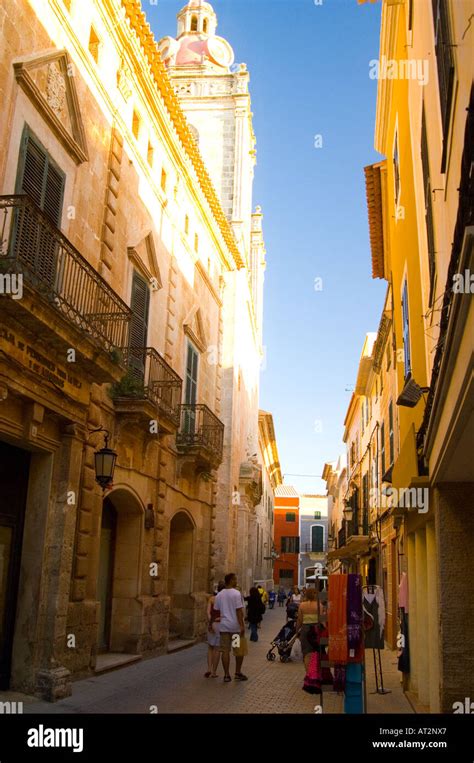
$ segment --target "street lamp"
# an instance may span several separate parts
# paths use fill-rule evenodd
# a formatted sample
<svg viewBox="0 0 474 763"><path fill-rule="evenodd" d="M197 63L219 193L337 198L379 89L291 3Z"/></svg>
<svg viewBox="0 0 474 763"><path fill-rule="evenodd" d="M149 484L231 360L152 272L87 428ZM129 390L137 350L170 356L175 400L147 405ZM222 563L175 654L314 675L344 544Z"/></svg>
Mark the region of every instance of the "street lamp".
<svg viewBox="0 0 474 763"><path fill-rule="evenodd" d="M104 439L104 447L98 451L95 452L95 464L96 480L103 490L104 490L112 483L117 456L116 452L108 447L108 442L109 434L107 430L102 430L105 432Z"/></svg>
<svg viewBox="0 0 474 763"><path fill-rule="evenodd" d="M344 517L347 521L351 521L353 517L353 508L350 502L349 501L345 501L345 508L343 509L343 513Z"/></svg>

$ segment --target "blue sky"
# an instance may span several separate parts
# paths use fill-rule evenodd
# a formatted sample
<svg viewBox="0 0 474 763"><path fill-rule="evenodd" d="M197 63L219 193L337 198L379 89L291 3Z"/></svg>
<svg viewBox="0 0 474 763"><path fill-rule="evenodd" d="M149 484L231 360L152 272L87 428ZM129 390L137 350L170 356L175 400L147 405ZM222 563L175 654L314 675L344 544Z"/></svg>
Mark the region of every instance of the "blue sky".
<svg viewBox="0 0 474 763"><path fill-rule="evenodd" d="M322 479L288 476L294 474L321 475L325 461L335 460L342 450L343 421L357 372L357 366L366 331L377 331L386 283L372 280L363 166L380 159L373 146L377 81L369 78L369 61L379 56L380 3L358 5L357 0L325 0L318 6L311 0L213 0L218 19L218 33L231 43L237 61L248 65L258 151L253 204L263 206L267 262L265 286L264 334L266 366L261 379L261 407L273 413L282 471L287 474L284 481L303 492L326 492ZM156 6L143 0L142 4L157 39L176 34L176 15L186 0L159 0ZM315 135L322 137L322 147L315 148ZM317 278L322 279L322 290L314 290Z"/></svg>

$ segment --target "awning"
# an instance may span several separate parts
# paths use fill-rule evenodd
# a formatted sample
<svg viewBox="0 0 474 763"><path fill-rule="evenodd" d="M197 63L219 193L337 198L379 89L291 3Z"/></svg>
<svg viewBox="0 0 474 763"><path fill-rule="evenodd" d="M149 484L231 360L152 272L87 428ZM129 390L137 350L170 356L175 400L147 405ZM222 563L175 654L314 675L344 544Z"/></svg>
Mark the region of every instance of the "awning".
<svg viewBox="0 0 474 763"><path fill-rule="evenodd" d="M329 561L337 559L347 559L369 553L370 549L370 538L366 535L359 535L355 536L351 536L345 545L328 553L327 557Z"/></svg>

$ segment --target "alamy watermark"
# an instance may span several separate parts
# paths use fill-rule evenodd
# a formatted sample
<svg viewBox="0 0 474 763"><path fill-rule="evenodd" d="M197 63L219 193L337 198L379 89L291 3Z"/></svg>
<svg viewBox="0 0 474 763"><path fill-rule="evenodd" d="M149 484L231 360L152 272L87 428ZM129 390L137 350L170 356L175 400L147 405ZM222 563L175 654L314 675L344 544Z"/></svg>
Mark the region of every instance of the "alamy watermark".
<svg viewBox="0 0 474 763"><path fill-rule="evenodd" d="M23 298L23 275L14 273L12 274L8 273L0 274L0 295L9 295L16 300Z"/></svg>
<svg viewBox="0 0 474 763"><path fill-rule="evenodd" d="M422 514L427 513L429 509L429 488L411 487L413 488L399 488L389 487L383 490L376 488L369 489L369 506L372 508L377 507L384 508L396 507L406 509L413 509Z"/></svg>
<svg viewBox="0 0 474 763"><path fill-rule="evenodd" d="M426 59L388 59L384 55L379 59L373 59L369 61L369 76L371 79L410 80L416 81L423 86L427 85L429 80L429 61Z"/></svg>

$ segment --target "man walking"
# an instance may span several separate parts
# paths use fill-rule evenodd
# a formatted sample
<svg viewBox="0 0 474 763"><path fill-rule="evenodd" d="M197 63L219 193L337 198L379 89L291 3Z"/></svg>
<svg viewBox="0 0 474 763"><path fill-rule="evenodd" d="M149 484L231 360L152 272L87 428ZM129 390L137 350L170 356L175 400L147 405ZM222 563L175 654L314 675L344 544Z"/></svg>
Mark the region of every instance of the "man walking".
<svg viewBox="0 0 474 763"><path fill-rule="evenodd" d="M241 671L244 657L247 653L247 643L245 638L244 603L241 593L236 589L237 579L235 573L228 573L225 577L225 588L217 594L214 603L214 609L220 611L220 648L225 675L224 682L231 682L231 677L229 673L230 661L230 652L232 648L236 663L235 674L235 680L245 681L249 679Z"/></svg>

